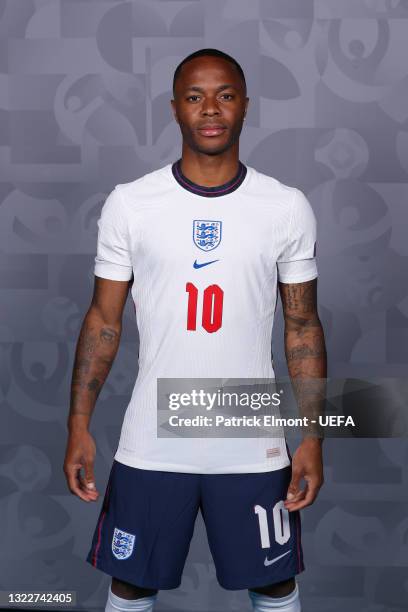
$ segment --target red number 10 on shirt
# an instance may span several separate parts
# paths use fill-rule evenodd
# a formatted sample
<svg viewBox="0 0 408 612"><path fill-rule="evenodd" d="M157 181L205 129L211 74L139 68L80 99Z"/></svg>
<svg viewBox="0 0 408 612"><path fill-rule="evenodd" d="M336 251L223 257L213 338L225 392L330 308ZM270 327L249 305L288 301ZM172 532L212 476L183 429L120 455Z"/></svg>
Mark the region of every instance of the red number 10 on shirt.
<svg viewBox="0 0 408 612"><path fill-rule="evenodd" d="M207 286L203 293L202 326L207 332L211 333L219 330L222 325L223 300L224 292L217 284ZM197 287L192 282L187 282L186 286L186 290L188 294L187 325L187 330L195 331L197 323L197 313L198 291Z"/></svg>

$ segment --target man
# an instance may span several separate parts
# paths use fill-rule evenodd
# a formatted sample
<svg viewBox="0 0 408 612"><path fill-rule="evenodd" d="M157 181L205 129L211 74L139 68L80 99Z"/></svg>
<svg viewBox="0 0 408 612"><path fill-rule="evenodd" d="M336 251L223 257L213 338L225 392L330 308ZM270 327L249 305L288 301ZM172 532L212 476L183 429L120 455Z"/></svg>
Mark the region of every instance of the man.
<svg viewBox="0 0 408 612"><path fill-rule="evenodd" d="M128 610L152 611L159 590L179 587L198 509L202 512L219 583L226 589L247 589L254 611L300 612L300 600L295 575L304 571L299 511L313 502L323 482L322 439L306 435L291 459L285 438L158 438L157 433L157 378L275 378L271 360L271 335L279 282L285 322L285 350L291 379L323 379L326 375L326 355L323 332L316 306L317 269L315 260L316 220L305 194L239 161L239 139L249 102L243 70L233 58L215 49L202 49L185 58L175 70L171 106L183 136L181 159L129 183L117 185L106 199L99 222L94 295L81 329L74 364L68 441L64 469L70 490L85 501L97 501L93 467L96 447L88 429L93 407L119 347L122 313L130 288L134 302L140 341L138 378L124 418L121 435L87 561L112 577L105 612ZM303 476L307 483L304 491L299 487Z"/></svg>

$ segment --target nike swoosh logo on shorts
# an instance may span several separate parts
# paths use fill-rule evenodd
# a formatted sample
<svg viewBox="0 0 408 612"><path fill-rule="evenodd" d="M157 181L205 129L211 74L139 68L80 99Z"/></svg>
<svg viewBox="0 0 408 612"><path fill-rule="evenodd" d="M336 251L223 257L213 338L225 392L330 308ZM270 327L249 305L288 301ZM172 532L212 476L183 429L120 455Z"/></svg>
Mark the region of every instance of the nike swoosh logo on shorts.
<svg viewBox="0 0 408 612"><path fill-rule="evenodd" d="M291 552L291 550L288 550L288 551L279 556L274 558L275 559L269 560L266 556L264 563L265 566L268 566L274 563Z"/></svg>
<svg viewBox="0 0 408 612"><path fill-rule="evenodd" d="M200 268L216 262L216 261L220 261L219 260L215 260L208 262L201 263L201 264L197 262L197 260L196 259L193 265L193 266L195 269L199 269Z"/></svg>

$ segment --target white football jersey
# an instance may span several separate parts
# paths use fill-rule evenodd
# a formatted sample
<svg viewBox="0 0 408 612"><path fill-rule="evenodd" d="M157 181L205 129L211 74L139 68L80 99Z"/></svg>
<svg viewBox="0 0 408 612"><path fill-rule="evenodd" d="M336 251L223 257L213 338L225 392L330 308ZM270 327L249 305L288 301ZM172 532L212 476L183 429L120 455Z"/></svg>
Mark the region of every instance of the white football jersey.
<svg viewBox="0 0 408 612"><path fill-rule="evenodd" d="M290 464L285 438L238 437L220 438L166 438L157 436L157 378L274 378L271 338L277 299L277 280L284 283L303 282L317 277L315 253L316 221L311 205L301 190L287 185L240 162L236 176L223 185L215 187L198 186L182 174L180 159L134 181L116 186L104 203L98 223L98 237L94 271L97 276L113 280L128 281L134 277L131 293L134 303L140 341L137 379L125 415L115 459L130 466L146 469L196 473L222 473L263 472L279 469Z"/></svg>

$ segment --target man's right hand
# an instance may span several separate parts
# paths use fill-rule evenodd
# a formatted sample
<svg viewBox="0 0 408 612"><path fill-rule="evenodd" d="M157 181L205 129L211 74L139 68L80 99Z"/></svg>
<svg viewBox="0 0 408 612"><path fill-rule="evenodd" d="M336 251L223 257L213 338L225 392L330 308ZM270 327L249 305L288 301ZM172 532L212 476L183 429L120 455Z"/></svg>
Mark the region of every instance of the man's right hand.
<svg viewBox="0 0 408 612"><path fill-rule="evenodd" d="M89 432L89 425L96 401L112 365L119 346L122 326L122 317L128 294L133 281L119 281L101 278L95 275L94 292L92 302L82 324L75 352L71 386L70 409L67 421L67 426L69 434L64 465L64 471L70 491L85 501L97 501L99 496L94 479L94 461L96 453L96 446L93 438ZM84 476L80 473L84 469Z"/></svg>
<svg viewBox="0 0 408 612"><path fill-rule="evenodd" d="M80 431L71 431L69 434L63 470L65 474L70 491L85 501L97 501L99 494L96 488L94 473L94 460L96 453L96 446L92 435L85 429ZM82 468L84 471L84 477L81 473Z"/></svg>

